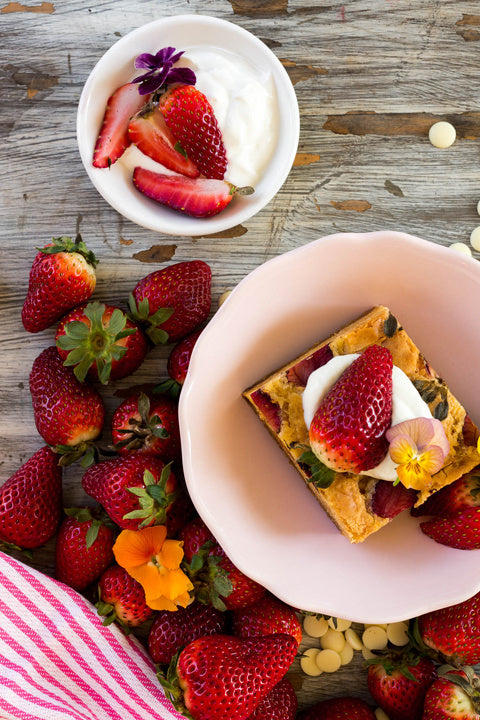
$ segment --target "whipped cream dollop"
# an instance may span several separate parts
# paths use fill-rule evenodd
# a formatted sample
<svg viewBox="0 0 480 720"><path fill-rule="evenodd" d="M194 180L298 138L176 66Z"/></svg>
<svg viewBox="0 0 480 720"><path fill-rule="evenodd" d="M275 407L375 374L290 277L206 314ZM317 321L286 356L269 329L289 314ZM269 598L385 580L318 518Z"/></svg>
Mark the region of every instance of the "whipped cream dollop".
<svg viewBox="0 0 480 720"><path fill-rule="evenodd" d="M201 46L188 48L175 66L191 68L196 76L195 87L206 96L213 108L226 150L228 164L224 179L238 187L251 186L255 188L273 154L278 139L278 106L275 83L271 71L252 66L248 61L234 53L215 48ZM136 165L158 173L173 174L171 170L149 158L132 145L127 150L120 160L126 171L131 173Z"/></svg>
<svg viewBox="0 0 480 720"><path fill-rule="evenodd" d="M304 417L307 428L309 429L315 413L326 394L359 354L353 353L344 355L335 356L309 376L302 398L303 403ZM394 365L392 372L392 426L404 421L419 417L432 418L430 410L408 377L401 369ZM361 473L372 477L394 482L397 478L396 466L388 453L378 465L373 468Z"/></svg>

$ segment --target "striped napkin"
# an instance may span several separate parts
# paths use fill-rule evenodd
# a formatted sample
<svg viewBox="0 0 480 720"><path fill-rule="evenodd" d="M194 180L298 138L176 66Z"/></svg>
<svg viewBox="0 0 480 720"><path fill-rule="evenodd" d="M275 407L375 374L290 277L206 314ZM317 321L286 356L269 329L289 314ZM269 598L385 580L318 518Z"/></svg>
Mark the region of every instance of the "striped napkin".
<svg viewBox="0 0 480 720"><path fill-rule="evenodd" d="M78 593L66 586L0 552L0 720L172 720L182 718L166 699L155 675L154 665L138 641L113 625L104 627L92 605Z"/></svg>

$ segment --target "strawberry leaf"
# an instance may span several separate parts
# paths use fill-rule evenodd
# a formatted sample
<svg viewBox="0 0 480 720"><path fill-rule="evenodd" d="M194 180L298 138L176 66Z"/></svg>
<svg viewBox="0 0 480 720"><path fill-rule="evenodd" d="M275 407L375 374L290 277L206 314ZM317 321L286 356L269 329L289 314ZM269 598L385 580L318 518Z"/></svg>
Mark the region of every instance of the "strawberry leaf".
<svg viewBox="0 0 480 720"><path fill-rule="evenodd" d="M299 458L298 462L307 465L311 473L308 482L311 482L315 487L324 489L329 487L335 478L335 471L323 464L311 450L305 450Z"/></svg>

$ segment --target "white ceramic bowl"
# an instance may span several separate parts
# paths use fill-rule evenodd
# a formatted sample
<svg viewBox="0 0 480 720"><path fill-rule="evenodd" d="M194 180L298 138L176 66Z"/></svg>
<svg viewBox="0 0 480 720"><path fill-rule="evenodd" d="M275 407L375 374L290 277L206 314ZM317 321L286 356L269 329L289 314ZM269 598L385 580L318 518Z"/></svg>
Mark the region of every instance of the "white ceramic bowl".
<svg viewBox="0 0 480 720"><path fill-rule="evenodd" d="M379 232L361 235L347 234L326 237L269 261L248 275L229 296L197 341L181 397L180 412L184 467L188 488L197 509L235 565L294 607L363 622L388 622L406 619L427 611L459 602L480 590L480 551L455 550L436 543L421 532L418 519L405 512L362 544L352 545L335 527L241 395L241 391L376 304L386 304L399 319L435 369L439 371L476 422L480 423L480 393L476 390L480 352L478 313L480 306L480 264L452 250L401 233Z"/></svg>
<svg viewBox="0 0 480 720"><path fill-rule="evenodd" d="M295 92L287 73L272 51L261 41L243 28L227 21L203 15L182 15L160 19L136 29L115 43L102 57L92 71L82 91L77 114L77 140L83 164L93 184L108 203L120 213L137 224L159 232L175 235L197 236L222 231L244 222L267 205L283 184L291 168L297 150L299 135L299 112ZM252 65L271 72L276 87L279 115L278 141L270 161L252 196L237 196L225 210L213 217L200 219L189 217L164 207L144 196L133 186L130 173L118 161L109 169L97 169L92 166L92 155L108 98L116 88L129 81L139 73L133 68L136 55L147 52L154 53L164 46L173 46L179 50L194 46L219 49L240 55Z"/></svg>

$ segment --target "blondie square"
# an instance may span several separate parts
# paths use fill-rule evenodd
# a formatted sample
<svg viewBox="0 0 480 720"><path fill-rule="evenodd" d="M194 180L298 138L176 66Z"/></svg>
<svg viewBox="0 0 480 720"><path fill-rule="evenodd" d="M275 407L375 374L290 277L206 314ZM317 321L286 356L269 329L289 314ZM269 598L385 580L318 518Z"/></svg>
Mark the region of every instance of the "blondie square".
<svg viewBox="0 0 480 720"><path fill-rule="evenodd" d="M451 483L480 463L480 456L477 450L479 431L437 372L432 368L398 321L385 306L377 306L246 390L243 395L305 481L308 487L343 534L353 543L361 542L388 523L391 518L382 516L373 511L373 499L381 484L385 493L385 482L365 474L337 473L329 487L315 486L310 466L300 460L309 444L309 435L304 418L302 396L310 374L335 356L361 352L371 345L383 345L391 352L393 363L406 374L429 407L433 417L441 421L450 445L450 451L441 470L434 474L429 489L418 492L415 505L421 505L430 494Z"/></svg>

